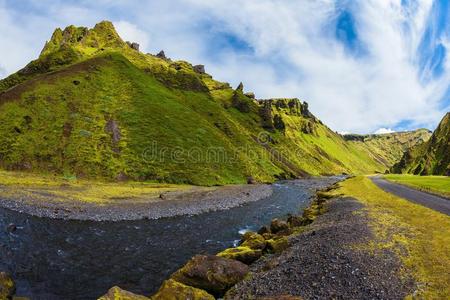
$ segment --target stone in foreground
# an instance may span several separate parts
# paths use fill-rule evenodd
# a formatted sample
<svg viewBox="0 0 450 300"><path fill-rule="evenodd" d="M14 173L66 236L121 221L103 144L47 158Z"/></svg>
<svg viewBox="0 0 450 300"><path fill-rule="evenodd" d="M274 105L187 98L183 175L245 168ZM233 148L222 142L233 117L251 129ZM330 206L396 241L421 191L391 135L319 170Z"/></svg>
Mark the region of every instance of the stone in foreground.
<svg viewBox="0 0 450 300"><path fill-rule="evenodd" d="M242 246L238 246L240 247L233 248L229 248L217 254L217 256L232 259L237 260L246 264L251 264L262 256L262 250L258 249L251 249L250 247Z"/></svg>
<svg viewBox="0 0 450 300"><path fill-rule="evenodd" d="M124 290L116 286L114 286L104 295L99 298L98 300L149 300L151 299L144 296L135 294Z"/></svg>
<svg viewBox="0 0 450 300"><path fill-rule="evenodd" d="M172 275L171 279L175 280L184 284L205 290L215 296L222 296L227 290L238 282L244 279L245 275L249 272L248 266L241 262L234 260L212 255L196 255L183 267Z"/></svg>
<svg viewBox="0 0 450 300"><path fill-rule="evenodd" d="M8 299L14 295L15 291L15 284L10 275L5 272L0 272L0 299Z"/></svg>
<svg viewBox="0 0 450 300"><path fill-rule="evenodd" d="M203 290L186 285L171 279L164 282L158 292L153 296L152 295L152 300L187 300L185 299L192 300L214 300L215 298L210 294Z"/></svg>

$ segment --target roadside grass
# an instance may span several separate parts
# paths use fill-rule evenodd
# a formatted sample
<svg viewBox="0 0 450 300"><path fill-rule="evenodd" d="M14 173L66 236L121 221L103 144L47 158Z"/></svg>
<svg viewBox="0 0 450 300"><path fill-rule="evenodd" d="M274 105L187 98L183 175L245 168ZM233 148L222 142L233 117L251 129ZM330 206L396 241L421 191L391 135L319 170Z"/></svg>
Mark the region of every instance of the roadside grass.
<svg viewBox="0 0 450 300"><path fill-rule="evenodd" d="M76 179L69 177L50 175L37 175L28 173L7 171L0 170L0 192L3 197L30 197L31 199L44 197L47 200L53 200L57 201L72 200L100 204L115 201L123 201L135 199L143 199L148 200L158 197L162 193L172 191L184 191L198 187L187 185L164 184L153 182L107 182L88 180Z"/></svg>
<svg viewBox="0 0 450 300"><path fill-rule="evenodd" d="M390 181L397 183L406 185L417 189L442 195L450 198L450 177L446 176L424 176L401 174L390 174L383 177Z"/></svg>
<svg viewBox="0 0 450 300"><path fill-rule="evenodd" d="M358 176L341 183L339 188L336 192L356 198L366 206L371 222L371 227L375 235L375 240L365 246L372 250L381 249L388 249L397 253L403 263L405 279L410 273L418 284L418 288L413 295L408 296L409 299L448 299L450 292L450 217L422 206L413 203L385 192L380 189L366 177Z"/></svg>

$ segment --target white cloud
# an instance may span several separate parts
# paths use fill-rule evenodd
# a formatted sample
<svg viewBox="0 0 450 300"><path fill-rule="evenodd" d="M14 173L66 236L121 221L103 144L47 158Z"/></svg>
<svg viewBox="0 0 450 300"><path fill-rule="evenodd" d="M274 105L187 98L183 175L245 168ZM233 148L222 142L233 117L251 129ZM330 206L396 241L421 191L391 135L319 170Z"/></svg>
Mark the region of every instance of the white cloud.
<svg viewBox="0 0 450 300"><path fill-rule="evenodd" d="M228 81L235 85L242 80L247 90L254 91L259 98L280 97L296 97L309 102L311 111L334 130L360 133L373 132L381 127L392 128L401 120L409 120L408 127L424 126L433 127L444 114L440 100L449 86L450 78L450 60L448 54L442 77L435 79L424 73L420 79L417 55L417 49L426 26L433 0L410 1L416 4L409 9L402 8L400 0L371 0L357 2L352 8L359 37L366 50L366 55L355 57L348 54L343 46L333 38L334 31L327 32L335 15L335 0L303 1L250 0L237 2L222 0L123 1L119 2L106 0L98 2L82 1L75 5L60 1L51 6L47 0L32 0L35 4L52 8L46 17L23 11L20 21L0 0L0 53L3 65L7 72L13 72L36 56L54 27L72 24L90 26L103 19L111 19L124 39L140 43L142 51L156 53L163 48L169 57L205 64L208 72L221 81ZM245 54L215 45L211 36L229 33L246 42L253 52ZM449 37L441 41L449 53Z"/></svg>
<svg viewBox="0 0 450 300"><path fill-rule="evenodd" d="M394 133L395 131L390 128L380 128L373 133L378 134L383 134Z"/></svg>
<svg viewBox="0 0 450 300"><path fill-rule="evenodd" d="M125 41L136 42L140 44L140 49L143 53L148 51L148 47L149 39L147 33L140 29L134 24L130 23L126 21L117 21L119 22L114 22L114 25L118 33Z"/></svg>

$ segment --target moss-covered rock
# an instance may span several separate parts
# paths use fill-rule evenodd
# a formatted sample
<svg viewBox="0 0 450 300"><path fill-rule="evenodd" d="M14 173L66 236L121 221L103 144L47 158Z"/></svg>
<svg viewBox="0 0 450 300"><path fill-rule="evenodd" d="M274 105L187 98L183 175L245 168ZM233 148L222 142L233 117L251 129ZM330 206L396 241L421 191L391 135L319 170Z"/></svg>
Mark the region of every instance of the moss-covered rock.
<svg viewBox="0 0 450 300"><path fill-rule="evenodd" d="M283 221L280 220L275 218L275 219L272 220L270 225L270 229L272 233L276 233L290 229L289 228L289 226L287 222Z"/></svg>
<svg viewBox="0 0 450 300"><path fill-rule="evenodd" d="M0 299L9 299L15 292L15 284L13 280L9 274L5 272L0 272Z"/></svg>
<svg viewBox="0 0 450 300"><path fill-rule="evenodd" d="M238 282L244 279L245 275L249 272L248 266L241 262L234 260L217 256L209 255L196 255L183 267L172 275L171 279L175 280L184 284L205 290L215 296L222 296L225 292L227 290Z"/></svg>
<svg viewBox="0 0 450 300"><path fill-rule="evenodd" d="M251 264L262 256L262 250L260 249L253 249L249 247L245 246L240 246L238 247L225 249L225 250L217 254L217 256L237 260L246 264Z"/></svg>
<svg viewBox="0 0 450 300"><path fill-rule="evenodd" d="M287 238L283 236L284 237L274 237L273 239L267 240L267 250L273 253L279 253L283 251L289 247L289 243Z"/></svg>
<svg viewBox="0 0 450 300"><path fill-rule="evenodd" d="M185 299L194 300L214 300L215 298L210 294L203 290L186 285L171 279L164 282L159 290L151 299L154 300L187 300Z"/></svg>
<svg viewBox="0 0 450 300"><path fill-rule="evenodd" d="M135 294L124 290L119 287L115 286L114 286L104 295L97 299L100 300L150 300L150 298L140 295Z"/></svg>
<svg viewBox="0 0 450 300"><path fill-rule="evenodd" d="M252 249L258 249L262 250L266 247L266 242L263 236L257 233L253 232L247 232L243 237L241 241L241 246L248 247Z"/></svg>

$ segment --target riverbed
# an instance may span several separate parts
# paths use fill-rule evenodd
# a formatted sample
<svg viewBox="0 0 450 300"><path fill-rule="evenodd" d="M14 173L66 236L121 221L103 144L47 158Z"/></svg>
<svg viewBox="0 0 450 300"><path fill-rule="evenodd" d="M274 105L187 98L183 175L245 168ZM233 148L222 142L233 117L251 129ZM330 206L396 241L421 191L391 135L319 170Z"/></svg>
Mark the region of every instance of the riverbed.
<svg viewBox="0 0 450 300"><path fill-rule="evenodd" d="M149 220L144 220L113 222L102 222L40 218L0 207L0 270L10 271L17 283L17 295L30 297L32 299L96 299L114 285L139 294L149 295L157 290L161 283L192 256L199 253L214 254L227 247L233 246L239 239L241 234L247 230L256 230L276 217L282 218L291 213L299 213L308 205L315 190L328 186L339 180L339 177L285 181L273 184L273 193L269 197L226 210L208 212L197 215L189 215ZM18 228L12 233L5 229L12 223Z"/></svg>

